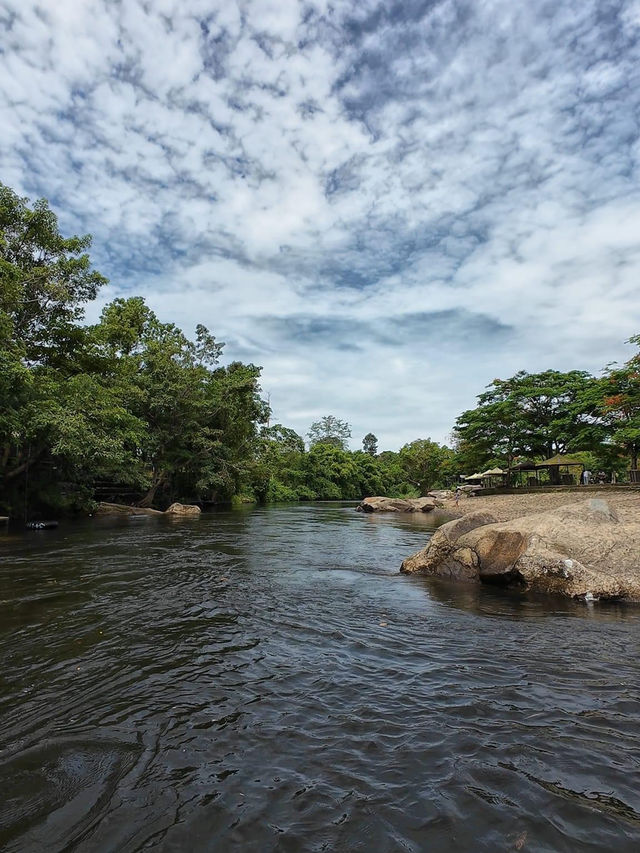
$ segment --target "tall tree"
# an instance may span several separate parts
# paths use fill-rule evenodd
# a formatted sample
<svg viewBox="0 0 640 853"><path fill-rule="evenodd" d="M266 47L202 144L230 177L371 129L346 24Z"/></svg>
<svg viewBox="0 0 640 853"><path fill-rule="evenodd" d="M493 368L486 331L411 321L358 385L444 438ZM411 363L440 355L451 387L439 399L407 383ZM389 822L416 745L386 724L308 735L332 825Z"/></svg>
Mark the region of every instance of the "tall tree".
<svg viewBox="0 0 640 853"><path fill-rule="evenodd" d="M313 423L307 435L310 443L310 448L318 444L324 444L343 449L348 449L348 440L351 436L351 428L348 423L339 419L332 415L328 415Z"/></svg>
<svg viewBox="0 0 640 853"><path fill-rule="evenodd" d="M634 354L622 367L609 366L599 383L600 397L600 409L605 420L610 429L612 442L628 456L630 468L638 470L638 458L640 451L640 351ZM640 347L640 334L630 338L627 342Z"/></svg>
<svg viewBox="0 0 640 853"><path fill-rule="evenodd" d="M378 442L377 437L373 433L369 432L364 436L363 443L363 451L371 456L377 456Z"/></svg>
<svg viewBox="0 0 640 853"><path fill-rule="evenodd" d="M256 424L266 419L267 409L259 394L259 368L235 362L226 367L215 368L224 346L203 326L196 327L196 341L189 340L174 324L161 322L140 298L118 299L104 309L100 324L93 330L111 356L115 355L131 389L131 404L136 414L147 425L140 453L149 473L149 487L139 503L143 506L150 506L160 494L197 496L202 495L230 497L236 490L252 451L251 443L256 434Z"/></svg>
<svg viewBox="0 0 640 853"><path fill-rule="evenodd" d="M87 250L92 242L89 235L66 238L61 235L56 216L45 199L37 200L30 209L27 199L20 197L4 184L0 184L0 313L13 338L22 344L24 358L30 363L43 361L51 351L68 345L68 337L74 338L75 324L83 317L83 304L95 298L99 288L108 281L92 267Z"/></svg>

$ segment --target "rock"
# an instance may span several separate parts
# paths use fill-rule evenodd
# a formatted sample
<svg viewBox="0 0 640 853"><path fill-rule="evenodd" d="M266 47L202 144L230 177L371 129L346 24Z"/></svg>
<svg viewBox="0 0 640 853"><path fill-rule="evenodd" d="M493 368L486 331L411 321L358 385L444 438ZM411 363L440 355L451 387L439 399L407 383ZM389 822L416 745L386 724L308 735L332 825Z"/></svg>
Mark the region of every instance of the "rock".
<svg viewBox="0 0 640 853"><path fill-rule="evenodd" d="M454 498L454 491L446 489L437 490L429 491L427 496L435 498L438 501L444 501L449 500Z"/></svg>
<svg viewBox="0 0 640 853"><path fill-rule="evenodd" d="M166 511L164 515L185 516L197 516L201 514L201 510L199 506L195 505L184 505L175 501Z"/></svg>
<svg viewBox="0 0 640 853"><path fill-rule="evenodd" d="M403 573L436 574L456 579L475 579L477 572L469 570L468 559L454 561L450 559L452 554L456 549L456 544L461 537L478 527L490 524L496 521L493 515L487 512L479 511L464 516L447 523L438 528L431 538L427 547L405 560L400 568Z"/></svg>
<svg viewBox="0 0 640 853"><path fill-rule="evenodd" d="M488 513L472 513L442 526L436 532L426 548L404 561L400 571L440 576L467 581L517 585L525 589L548 593L558 593L591 601L602 599L622 599L640 602L640 522L621 522L604 500L590 500L562 506L556 509L499 523Z"/></svg>
<svg viewBox="0 0 640 853"><path fill-rule="evenodd" d="M100 516L110 515L123 517L158 516L198 516L201 512L199 507L195 505L185 505L178 503L174 503L164 512L154 509L104 502L100 502L94 514Z"/></svg>
<svg viewBox="0 0 640 853"><path fill-rule="evenodd" d="M161 511L153 509L105 502L100 502L94 514L100 516L108 515L125 517L126 516L160 516L164 514Z"/></svg>
<svg viewBox="0 0 640 853"><path fill-rule="evenodd" d="M413 499L397 499L377 496L375 497L366 497L356 508L357 511L369 513L376 512L397 512L404 513L429 512L433 510L436 506L440 505L436 499L430 496Z"/></svg>

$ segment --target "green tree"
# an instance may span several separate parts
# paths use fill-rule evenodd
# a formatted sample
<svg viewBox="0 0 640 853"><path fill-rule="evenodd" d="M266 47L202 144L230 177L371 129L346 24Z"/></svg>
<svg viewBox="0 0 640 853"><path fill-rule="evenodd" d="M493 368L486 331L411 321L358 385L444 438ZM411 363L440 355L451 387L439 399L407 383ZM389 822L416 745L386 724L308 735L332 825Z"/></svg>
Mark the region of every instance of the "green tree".
<svg viewBox="0 0 640 853"><path fill-rule="evenodd" d="M248 466L252 451L251 443L257 432L256 424L266 419L267 409L259 394L259 368L235 362L226 367L214 368L224 347L203 325L196 327L196 341L191 341L174 324L161 322L139 297L117 299L103 310L100 323L94 330L97 339L102 341L107 355L115 359L130 388L133 411L146 425L140 455L148 471L149 485L139 504L149 507L158 496L228 498L236 492Z"/></svg>
<svg viewBox="0 0 640 853"><path fill-rule="evenodd" d="M425 495L430 489L443 485L446 477L445 465L453 461L454 454L450 449L435 442L430 439L419 439L403 446L399 452L399 456L405 472L406 479L416 487L421 495Z"/></svg>
<svg viewBox="0 0 640 853"><path fill-rule="evenodd" d="M360 497L360 483L358 466L352 453L333 444L321 441L315 443L304 457L305 482L311 494L316 498L324 500L353 499Z"/></svg>
<svg viewBox="0 0 640 853"><path fill-rule="evenodd" d="M117 395L87 376L79 378L85 371L92 345L86 330L78 325L83 313L83 303L93 298L106 279L93 269L86 251L92 241L89 236L65 238L60 234L56 217L44 199L32 205L0 183L0 392L2 396L2 412L0 416L0 502L11 509L22 487L21 503L28 502L27 479L32 493L55 471L74 468L80 453L99 459L102 466L123 464L125 441L120 442L111 435L114 417L125 423L125 411ZM91 399L80 391L91 387ZM96 443L102 442L102 453L96 453Z"/></svg>
<svg viewBox="0 0 640 853"><path fill-rule="evenodd" d="M351 428L348 423L339 419L332 415L328 415L313 423L307 435L309 439L310 447L320 444L330 445L344 450L348 449L348 440L351 436Z"/></svg>
<svg viewBox="0 0 640 853"><path fill-rule="evenodd" d="M75 339L76 323L83 317L83 304L95 297L99 289L108 280L92 268L87 250L92 242L89 235L64 238L60 233L56 216L45 199L37 200L30 209L27 199L21 198L4 184L0 184L0 315L2 324L13 339L20 342L23 358L30 363L44 361L52 351L57 352Z"/></svg>
<svg viewBox="0 0 640 853"><path fill-rule="evenodd" d="M599 397L598 406L604 420L609 429L612 443L626 454L631 468L637 471L640 448L640 352L636 352L623 366L617 367L612 365L607 368L603 377L598 384ZM630 338L627 342L640 347L640 334Z"/></svg>
<svg viewBox="0 0 640 853"><path fill-rule="evenodd" d="M497 458L510 469L516 457L549 457L572 450L585 449L602 438L592 399L596 381L591 375L583 371L561 372L550 370L532 375L523 370L507 380L494 380L478 398L478 404L475 409L463 412L456 421L455 432L458 445L467 457L486 462Z"/></svg>
<svg viewBox="0 0 640 853"><path fill-rule="evenodd" d="M369 432L365 436L363 440L363 451L371 456L377 456L378 442L377 437L373 433Z"/></svg>

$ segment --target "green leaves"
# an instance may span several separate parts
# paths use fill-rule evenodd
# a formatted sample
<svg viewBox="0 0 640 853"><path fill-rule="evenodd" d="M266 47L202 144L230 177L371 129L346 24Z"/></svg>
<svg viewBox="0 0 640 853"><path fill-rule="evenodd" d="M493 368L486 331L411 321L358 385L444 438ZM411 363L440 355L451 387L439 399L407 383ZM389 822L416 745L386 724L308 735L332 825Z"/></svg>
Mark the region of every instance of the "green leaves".
<svg viewBox="0 0 640 853"><path fill-rule="evenodd" d="M628 455L631 468L637 470L640 448L640 352L636 352L622 367L609 366L598 384L597 406L602 417L609 428L612 442ZM640 334L626 341L640 347Z"/></svg>
<svg viewBox="0 0 640 853"><path fill-rule="evenodd" d="M351 428L348 423L339 419L332 415L328 415L313 423L310 428L307 434L311 447L317 444L322 444L329 445L346 450L348 447L348 440L351 436Z"/></svg>
<svg viewBox="0 0 640 853"><path fill-rule="evenodd" d="M32 363L45 359L49 350L56 347L57 338L65 326L82 318L82 303L95 298L99 289L107 280L92 268L86 249L90 246L91 236L63 238L58 229L57 219L44 199L37 201L30 210L27 200L19 197L5 185L0 184L0 311L11 323L12 336L22 342L25 348L25 358Z"/></svg>
<svg viewBox="0 0 640 853"><path fill-rule="evenodd" d="M463 412L456 421L455 434L460 445L486 463L492 458L502 459L509 467L516 456L546 458L575 449L585 449L603 439L603 433L595 413L594 396L597 380L584 371L573 371L566 373L551 370L532 375L523 370L507 380L494 380L485 392L478 396L478 406L474 409ZM482 467L481 463L469 467Z"/></svg>

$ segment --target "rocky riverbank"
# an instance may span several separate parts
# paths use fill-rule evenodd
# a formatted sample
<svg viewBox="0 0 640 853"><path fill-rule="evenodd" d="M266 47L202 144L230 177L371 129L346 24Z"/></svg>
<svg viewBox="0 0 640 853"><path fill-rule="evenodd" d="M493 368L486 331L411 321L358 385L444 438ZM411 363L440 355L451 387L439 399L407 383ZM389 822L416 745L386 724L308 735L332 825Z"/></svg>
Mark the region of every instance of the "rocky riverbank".
<svg viewBox="0 0 640 853"><path fill-rule="evenodd" d="M460 517L445 524L437 530L426 547L403 562L401 572L444 577L458 581L507 585L539 592L561 594L587 600L610 599L640 602L640 495L619 494L568 503L557 506L558 495L493 496L465 501ZM533 508L534 502L522 499L537 499L538 511L514 515L526 508ZM547 510L540 512L540 498L546 498Z"/></svg>

